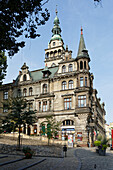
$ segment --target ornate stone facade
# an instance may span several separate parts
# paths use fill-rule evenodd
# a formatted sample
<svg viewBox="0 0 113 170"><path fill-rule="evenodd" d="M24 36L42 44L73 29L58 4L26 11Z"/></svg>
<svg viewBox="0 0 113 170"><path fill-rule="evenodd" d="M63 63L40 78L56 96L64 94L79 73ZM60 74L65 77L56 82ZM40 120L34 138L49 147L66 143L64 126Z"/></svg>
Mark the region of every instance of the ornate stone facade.
<svg viewBox="0 0 113 170"><path fill-rule="evenodd" d="M89 67L90 58L87 50L85 44L83 36L83 31L81 27L81 33L79 46L78 53L76 58L72 58L72 51L68 49L68 46L64 47L64 43L61 34L61 29L59 25L60 23L56 12L56 16L54 20L54 26L52 30L53 35L50 41L47 49L45 49L45 68L40 70L30 71L28 66L24 63L18 76L16 80L12 83L3 85L0 89L0 104L2 108L1 101L6 100L11 93L15 96L24 96L28 100L30 108L37 111L38 121L33 127L27 128L27 133L30 134L39 134L40 130L40 125L46 115L51 115L55 116L56 120L62 122L61 129L61 133L59 133L59 137L63 140L70 135L72 136L74 142L81 146L86 146L89 142L92 144L98 133L105 134L105 116L104 103L100 104L100 99L97 98L97 90L93 88L93 81L94 77L92 73L90 73L90 65ZM1 114L3 111L3 115L7 114L7 110L0 109Z"/></svg>

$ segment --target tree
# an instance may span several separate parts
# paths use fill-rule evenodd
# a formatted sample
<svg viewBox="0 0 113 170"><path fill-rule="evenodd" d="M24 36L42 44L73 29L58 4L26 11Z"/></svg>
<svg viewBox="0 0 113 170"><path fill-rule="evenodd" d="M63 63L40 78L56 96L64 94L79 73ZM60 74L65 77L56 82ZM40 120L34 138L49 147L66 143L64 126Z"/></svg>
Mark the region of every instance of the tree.
<svg viewBox="0 0 113 170"><path fill-rule="evenodd" d="M50 115L49 115L45 117L46 120L41 123L41 127L45 127L45 126L46 124L46 128L44 128L44 132L42 128L42 132L40 133L45 134L43 133L47 134L48 140L48 146L49 144L49 140L52 138L56 138L56 137L58 133L59 130L60 132L60 128L61 122L59 121L60 122L57 121L56 123L55 117L54 117Z"/></svg>
<svg viewBox="0 0 113 170"><path fill-rule="evenodd" d="M44 25L46 21L48 21L50 15L47 9L48 8L43 9L44 4L48 2L50 0L0 0L0 43L0 51L7 50L10 57L11 56L12 56L19 51L19 48L23 48L25 46L25 42L24 41L20 41L20 43L18 39L21 35L23 35L27 38L33 38L33 39L41 35L37 33L37 27L41 25Z"/></svg>
<svg viewBox="0 0 113 170"><path fill-rule="evenodd" d="M20 147L20 130L22 125L27 125L25 124L31 125L36 122L37 118L35 114L35 111L29 109L27 100L22 97L18 97L12 98L14 97L9 97L8 101L4 102L3 105L4 105L7 110L8 108L8 114L3 122L4 126L3 127L5 131L6 129L6 128L10 127L10 131L14 128L16 128L16 126L19 130L19 149Z"/></svg>
<svg viewBox="0 0 113 170"><path fill-rule="evenodd" d="M17 39L23 35L26 37L24 38L31 38L33 39L40 36L40 35L37 31L38 26L44 25L48 20L50 16L49 12L48 12L47 8L43 9L44 4L45 4L50 0L0 0L0 82L1 84L5 76L7 65L6 63L7 59L4 54L7 50L9 56L12 56L19 51L19 49L24 47L25 45L25 41L19 41L19 39Z"/></svg>
<svg viewBox="0 0 113 170"><path fill-rule="evenodd" d="M5 52L1 51L0 54L0 86L2 84L2 80L5 78L7 65L7 57L5 56Z"/></svg>

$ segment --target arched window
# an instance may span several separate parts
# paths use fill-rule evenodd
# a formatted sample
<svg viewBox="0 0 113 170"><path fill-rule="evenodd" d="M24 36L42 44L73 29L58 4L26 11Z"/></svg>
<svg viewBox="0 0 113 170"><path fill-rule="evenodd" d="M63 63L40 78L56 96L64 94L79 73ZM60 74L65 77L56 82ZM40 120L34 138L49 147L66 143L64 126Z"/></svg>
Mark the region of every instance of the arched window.
<svg viewBox="0 0 113 170"><path fill-rule="evenodd" d="M21 89L18 89L18 97L22 96L21 95Z"/></svg>
<svg viewBox="0 0 113 170"><path fill-rule="evenodd" d="M50 57L49 56L49 52L46 53L46 58Z"/></svg>
<svg viewBox="0 0 113 170"><path fill-rule="evenodd" d="M54 56L57 56L57 51L55 49L54 54Z"/></svg>
<svg viewBox="0 0 113 170"><path fill-rule="evenodd" d="M53 57L53 52L51 50L50 55L50 57Z"/></svg>
<svg viewBox="0 0 113 170"><path fill-rule="evenodd" d="M85 86L87 86L87 77L85 77Z"/></svg>
<svg viewBox="0 0 113 170"><path fill-rule="evenodd" d="M23 81L26 81L27 79L26 74L24 74L23 77Z"/></svg>
<svg viewBox="0 0 113 170"><path fill-rule="evenodd" d="M73 80L70 80L68 84L68 88L71 89L73 89Z"/></svg>
<svg viewBox="0 0 113 170"><path fill-rule="evenodd" d="M62 67L62 73L65 73L66 71L66 66L64 64Z"/></svg>
<svg viewBox="0 0 113 170"><path fill-rule="evenodd" d="M86 61L84 61L84 69L86 69Z"/></svg>
<svg viewBox="0 0 113 170"><path fill-rule="evenodd" d="M27 94L27 89L25 87L23 90L23 96L26 96Z"/></svg>
<svg viewBox="0 0 113 170"><path fill-rule="evenodd" d="M65 90L66 88L66 81L63 81L62 84L62 90Z"/></svg>
<svg viewBox="0 0 113 170"><path fill-rule="evenodd" d="M83 63L84 62L80 61L80 69L83 69Z"/></svg>
<svg viewBox="0 0 113 170"><path fill-rule="evenodd" d="M58 50L58 55L61 55L61 49Z"/></svg>
<svg viewBox="0 0 113 170"><path fill-rule="evenodd" d="M47 84L44 84L43 87L43 93L47 93Z"/></svg>
<svg viewBox="0 0 113 170"><path fill-rule="evenodd" d="M31 86L29 89L29 95L31 96L33 92L33 90Z"/></svg>
<svg viewBox="0 0 113 170"><path fill-rule="evenodd" d="M69 72L72 72L73 70L72 64L69 64L68 69Z"/></svg>
<svg viewBox="0 0 113 170"><path fill-rule="evenodd" d="M83 87L84 86L83 77L80 77L80 87Z"/></svg>
<svg viewBox="0 0 113 170"><path fill-rule="evenodd" d="M62 122L64 127L65 126L68 125L66 126L72 125L70 126L74 125L74 121L72 120L65 120Z"/></svg>

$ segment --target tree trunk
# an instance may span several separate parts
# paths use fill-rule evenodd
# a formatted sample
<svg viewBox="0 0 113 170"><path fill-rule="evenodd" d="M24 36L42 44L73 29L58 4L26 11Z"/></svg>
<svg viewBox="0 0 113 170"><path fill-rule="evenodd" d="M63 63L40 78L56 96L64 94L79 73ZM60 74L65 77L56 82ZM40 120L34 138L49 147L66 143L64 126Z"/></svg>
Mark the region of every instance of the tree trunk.
<svg viewBox="0 0 113 170"><path fill-rule="evenodd" d="M19 142L18 144L18 148L20 151L20 132L21 126L19 124L19 131L18 142Z"/></svg>

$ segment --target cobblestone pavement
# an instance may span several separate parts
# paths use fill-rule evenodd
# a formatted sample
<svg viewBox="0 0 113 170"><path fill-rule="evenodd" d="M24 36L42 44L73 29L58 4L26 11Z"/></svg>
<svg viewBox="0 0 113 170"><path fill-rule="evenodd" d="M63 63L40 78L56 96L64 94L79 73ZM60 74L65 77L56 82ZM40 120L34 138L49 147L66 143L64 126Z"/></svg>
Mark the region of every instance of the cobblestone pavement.
<svg viewBox="0 0 113 170"><path fill-rule="evenodd" d="M106 156L100 156L95 152L96 148L77 148L75 151L76 155L79 159L80 164L81 162L81 166L80 170L113 170L113 151L110 151L109 147L106 152Z"/></svg>
<svg viewBox="0 0 113 170"><path fill-rule="evenodd" d="M29 165L42 160L45 159L47 159L46 160L28 169L33 170L113 170L113 151L110 151L109 148L108 148L106 156L100 156L95 152L96 148L71 148L73 149L68 149L67 153L67 157L62 158L44 157L34 157L31 159L25 159L21 161L3 166L0 167L0 170L19 170ZM8 161L18 159L23 157L21 156L8 155L8 157L6 158L2 158L0 159L0 163L2 163ZM1 157L3 155L1 154L0 154Z"/></svg>

